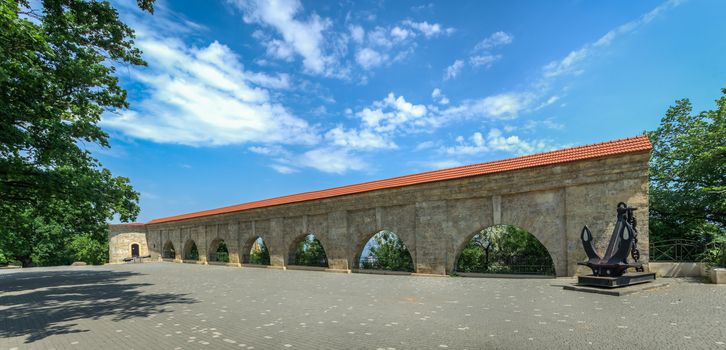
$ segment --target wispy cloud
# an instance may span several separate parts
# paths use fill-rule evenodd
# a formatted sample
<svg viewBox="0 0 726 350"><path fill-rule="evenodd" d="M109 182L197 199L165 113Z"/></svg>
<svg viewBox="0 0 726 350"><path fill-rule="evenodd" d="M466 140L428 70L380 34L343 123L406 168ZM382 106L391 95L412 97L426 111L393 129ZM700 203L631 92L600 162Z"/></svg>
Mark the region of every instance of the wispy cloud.
<svg viewBox="0 0 726 350"><path fill-rule="evenodd" d="M669 0L650 11L644 14L637 19L621 25L609 31L597 40L593 42L585 44L580 48L569 53L563 58L549 63L543 67L543 78L548 79L566 75L577 75L583 73L586 60L595 55L598 50L608 46L617 38L621 36L632 32L649 23L666 11L679 5L684 1L681 0Z"/></svg>
<svg viewBox="0 0 726 350"><path fill-rule="evenodd" d="M444 80L448 80L456 77L465 67L467 62L472 68L483 67L488 69L497 61L501 60L504 55L492 53L491 50L501 46L504 46L512 43L514 39L514 35L501 31L499 31L492 34L475 45L471 52L470 56L466 59L458 59L451 65L445 69Z"/></svg>
<svg viewBox="0 0 726 350"><path fill-rule="evenodd" d="M504 135L502 131L494 127L485 135L480 132L475 132L467 138L460 136L456 137L456 145L440 148L441 152L450 156L468 156L479 155L499 151L510 153L517 155L523 155L555 149L557 146L543 140L531 140L527 141L516 135Z"/></svg>
<svg viewBox="0 0 726 350"><path fill-rule="evenodd" d="M308 144L316 143L319 137L315 129L304 120L296 116L282 105L273 101L268 88L282 88L288 85L286 76L274 76L246 71L235 54L225 45L214 42L205 47L189 47L183 41L173 38L140 36L138 43L150 67L132 70L131 78L145 86L144 97L131 109L117 114L107 113L102 122L105 127L120 130L131 136L162 143L176 143L194 146L235 144L252 142L273 143Z"/></svg>
<svg viewBox="0 0 726 350"><path fill-rule="evenodd" d="M464 61L462 60L455 60L452 64L445 69L443 78L444 80L448 80L454 78L459 75L464 66Z"/></svg>
<svg viewBox="0 0 726 350"><path fill-rule="evenodd" d="M279 38L263 41L267 48L268 53L275 57L287 59L296 54L302 57L304 67L311 72L320 74L330 72L334 59L324 53L325 47L325 42L323 33L331 24L330 20L321 17L316 14L312 14L306 18L301 18L303 7L299 0L279 0L275 1L253 0L229 0L244 13L244 20L248 23L255 23L270 27L277 32Z"/></svg>

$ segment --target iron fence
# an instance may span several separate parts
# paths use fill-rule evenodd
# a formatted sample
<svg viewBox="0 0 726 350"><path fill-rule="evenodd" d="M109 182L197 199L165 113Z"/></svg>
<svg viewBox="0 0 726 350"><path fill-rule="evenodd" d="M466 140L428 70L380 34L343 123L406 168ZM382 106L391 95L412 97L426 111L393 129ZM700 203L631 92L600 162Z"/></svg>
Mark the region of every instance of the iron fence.
<svg viewBox="0 0 726 350"><path fill-rule="evenodd" d="M711 252L717 255L722 255L726 250L726 244L718 242L713 242L705 243L700 241L683 239L671 239L651 242L649 248L649 260L655 262L702 262L708 258L707 253Z"/></svg>
<svg viewBox="0 0 726 350"><path fill-rule="evenodd" d="M394 262L392 261L387 264L379 262L379 259L375 256L369 255L361 258L359 262L359 266L361 269L380 270L412 272L414 271L413 264L410 259L401 261ZM388 266L390 265L398 265L396 266Z"/></svg>
<svg viewBox="0 0 726 350"><path fill-rule="evenodd" d="M695 240L677 239L671 239L669 240L655 241L650 243L649 256L650 261L677 262L698 262L702 260L703 255L707 248L706 244Z"/></svg>
<svg viewBox="0 0 726 350"><path fill-rule="evenodd" d="M514 256L509 257L497 257L487 262L483 261L473 266L467 266L457 265L457 272L487 273L488 274L510 274L533 275L546 275L551 276L556 274L552 260L548 257Z"/></svg>

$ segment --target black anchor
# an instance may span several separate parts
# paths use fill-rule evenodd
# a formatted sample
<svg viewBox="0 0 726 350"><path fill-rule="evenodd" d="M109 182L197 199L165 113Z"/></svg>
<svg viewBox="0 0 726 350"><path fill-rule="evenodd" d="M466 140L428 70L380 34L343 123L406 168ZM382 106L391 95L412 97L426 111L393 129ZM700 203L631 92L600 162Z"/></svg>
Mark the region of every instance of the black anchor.
<svg viewBox="0 0 726 350"><path fill-rule="evenodd" d="M643 271L642 264L638 262L639 256L639 252L636 246L638 233L636 228L637 222L632 212L638 209L634 207L628 207L625 203L621 202L617 206L617 221L605 254L603 257L599 256L594 247L592 234L588 227L584 226L581 235L583 246L588 257L588 261L578 263L578 265L584 265L591 268L594 276L618 277L623 275L629 267L633 267L639 272ZM629 263L627 260L632 248L633 263Z"/></svg>

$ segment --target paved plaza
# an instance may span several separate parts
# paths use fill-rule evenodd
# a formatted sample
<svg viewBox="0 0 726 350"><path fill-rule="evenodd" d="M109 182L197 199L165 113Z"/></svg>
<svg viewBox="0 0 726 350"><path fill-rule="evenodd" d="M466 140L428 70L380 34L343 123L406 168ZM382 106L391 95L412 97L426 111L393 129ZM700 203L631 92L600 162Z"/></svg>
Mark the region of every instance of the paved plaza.
<svg viewBox="0 0 726 350"><path fill-rule="evenodd" d="M490 279L369 275L164 263L149 263L90 267L38 268L0 271L0 349L445 349L614 349L726 349L726 287L681 280L668 280L670 286L621 297L566 291L553 285L567 283L569 279Z"/></svg>

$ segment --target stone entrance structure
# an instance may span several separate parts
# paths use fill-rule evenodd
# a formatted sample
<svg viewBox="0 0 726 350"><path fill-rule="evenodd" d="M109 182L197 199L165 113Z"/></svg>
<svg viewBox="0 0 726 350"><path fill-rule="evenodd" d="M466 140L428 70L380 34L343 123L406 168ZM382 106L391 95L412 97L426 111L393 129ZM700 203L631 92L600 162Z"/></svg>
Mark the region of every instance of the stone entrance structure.
<svg viewBox="0 0 726 350"><path fill-rule="evenodd" d="M229 251L230 264L241 265L240 257L249 254L249 243L261 236L269 249L271 267L285 268L292 263L289 259L297 241L313 233L320 241L326 253L330 271L351 271L362 246L373 235L382 230L394 231L404 242L412 256L416 273L445 275L453 271L460 252L473 235L487 227L500 224L514 225L527 230L543 243L552 257L557 276L571 276L577 273L577 263L587 258L581 248L580 231L586 222L595 234L595 242L606 242L607 238L598 236L613 230L612 207L620 201L639 208L636 214L640 229L639 243L642 263L648 264L648 167L651 145L646 135L631 138L478 164L281 197L199 212L152 220L145 224L110 225L110 262L118 262L131 255L131 244L139 244L141 255L150 254L152 259L161 260L164 248L174 246L174 261L180 262L187 258L192 242L198 249L198 263L206 263L213 244L223 239Z"/></svg>

